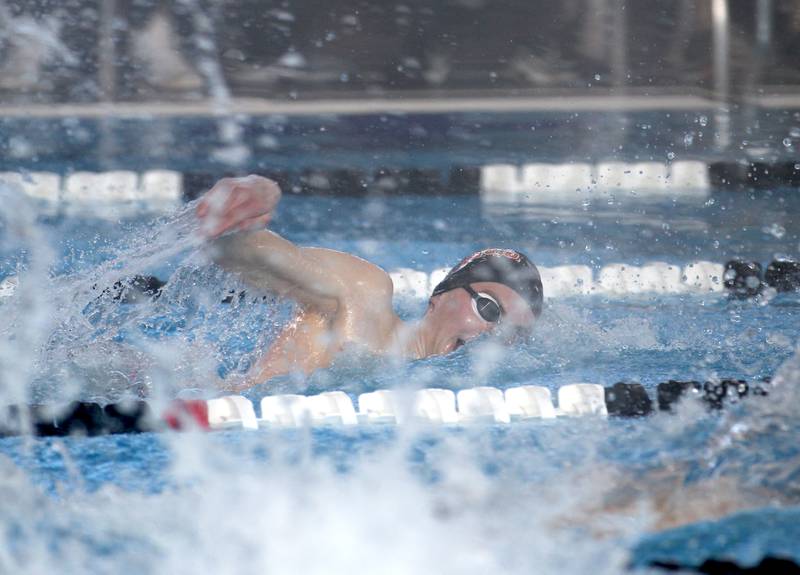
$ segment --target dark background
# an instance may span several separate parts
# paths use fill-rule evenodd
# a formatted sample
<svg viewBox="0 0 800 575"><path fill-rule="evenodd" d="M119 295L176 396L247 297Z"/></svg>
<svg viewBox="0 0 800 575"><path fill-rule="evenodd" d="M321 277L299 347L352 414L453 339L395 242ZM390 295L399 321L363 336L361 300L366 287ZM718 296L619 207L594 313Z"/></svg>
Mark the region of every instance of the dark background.
<svg viewBox="0 0 800 575"><path fill-rule="evenodd" d="M325 97L439 95L490 93L506 95L580 93L628 89L640 93L714 93L713 0L444 0L435 2L414 0L385 1L251 0L224 1L194 0L159 2L148 0L10 0L0 10L0 98L6 101L66 101L175 99L196 98L213 94L214 72L209 72L208 61L218 64L231 95L284 99ZM800 0L727 0L727 25L730 62L730 97L789 90L797 94L800 81ZM14 60L36 34L20 29L20 22L33 22L57 37L38 59L38 74L21 72ZM170 68L170 59L185 65L185 69ZM152 31L160 26L161 40Z"/></svg>

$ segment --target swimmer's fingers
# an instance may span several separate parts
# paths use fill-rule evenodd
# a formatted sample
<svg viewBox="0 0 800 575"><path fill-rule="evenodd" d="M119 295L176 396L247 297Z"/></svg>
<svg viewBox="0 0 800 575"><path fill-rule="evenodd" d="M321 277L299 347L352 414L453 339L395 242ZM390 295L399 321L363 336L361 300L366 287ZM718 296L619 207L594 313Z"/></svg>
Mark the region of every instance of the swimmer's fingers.
<svg viewBox="0 0 800 575"><path fill-rule="evenodd" d="M208 222L206 233L211 237L217 237L229 231L241 231L265 227L272 218L272 210L263 214L263 206L257 203L251 202L240 203L229 209L226 209L224 213Z"/></svg>
<svg viewBox="0 0 800 575"><path fill-rule="evenodd" d="M281 196L280 188L275 182L259 176L249 176L245 178L226 178L219 181L204 197L198 205L196 212L198 217L206 222L206 233L213 238L232 229L249 229L249 221L258 219L259 225L263 221L268 222Z"/></svg>
<svg viewBox="0 0 800 575"><path fill-rule="evenodd" d="M199 217L205 217L210 215L214 212L221 211L229 196L234 186L234 178L223 178L216 182L214 186L203 195L196 208L196 215Z"/></svg>
<svg viewBox="0 0 800 575"><path fill-rule="evenodd" d="M265 229L272 219L272 213L262 215L250 218L239 223L235 229L238 231Z"/></svg>

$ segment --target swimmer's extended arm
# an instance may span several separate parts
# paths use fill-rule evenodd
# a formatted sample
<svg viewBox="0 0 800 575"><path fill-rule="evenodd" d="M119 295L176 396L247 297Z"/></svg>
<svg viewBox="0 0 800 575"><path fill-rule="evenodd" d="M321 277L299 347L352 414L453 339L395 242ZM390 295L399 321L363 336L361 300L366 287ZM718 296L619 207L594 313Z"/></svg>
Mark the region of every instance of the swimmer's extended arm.
<svg viewBox="0 0 800 575"><path fill-rule="evenodd" d="M322 310L335 310L346 291L346 286L341 276L329 268L327 258L317 250L299 247L271 231L245 232L227 235L214 240L214 260L223 267L237 274L250 285L288 296L302 304Z"/></svg>
<svg viewBox="0 0 800 575"><path fill-rule="evenodd" d="M212 256L220 265L241 276L244 281L256 287L292 297L301 304L327 311L335 309L346 292L349 265L331 265L332 257L327 249L301 248L272 232L262 229L270 221L281 196L281 190L275 182L259 176L249 176L245 178L227 178L219 181L199 202L197 212L203 231L210 238L213 247ZM260 228L262 231L246 231Z"/></svg>

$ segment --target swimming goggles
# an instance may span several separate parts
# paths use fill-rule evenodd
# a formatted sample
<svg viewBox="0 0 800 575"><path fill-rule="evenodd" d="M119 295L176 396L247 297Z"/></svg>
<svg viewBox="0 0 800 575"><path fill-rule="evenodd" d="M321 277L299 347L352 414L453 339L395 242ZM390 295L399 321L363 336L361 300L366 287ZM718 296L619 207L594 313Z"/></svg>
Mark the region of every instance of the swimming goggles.
<svg viewBox="0 0 800 575"><path fill-rule="evenodd" d="M474 312L487 322L492 323L498 323L502 315L502 307L496 299L485 293L477 292L469 285L462 286L471 297Z"/></svg>

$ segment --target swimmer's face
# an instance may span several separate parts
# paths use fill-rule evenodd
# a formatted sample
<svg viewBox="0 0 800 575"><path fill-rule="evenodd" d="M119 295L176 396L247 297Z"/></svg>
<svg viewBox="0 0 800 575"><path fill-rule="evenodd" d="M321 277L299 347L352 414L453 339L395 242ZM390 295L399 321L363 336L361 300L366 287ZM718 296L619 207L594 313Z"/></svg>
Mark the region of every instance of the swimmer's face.
<svg viewBox="0 0 800 575"><path fill-rule="evenodd" d="M457 288L432 297L426 317L433 327L435 353L442 354L449 353L469 341L485 333L490 332L497 335L504 341L511 342L517 333L530 331L535 321L533 313L526 301L512 289L503 284L492 282L476 282L469 285L479 298L478 302L465 288ZM482 303L487 303L483 298L496 301L501 311L499 322L488 321L482 316L478 307ZM488 303L490 309L485 311L483 315L491 318L492 304Z"/></svg>

